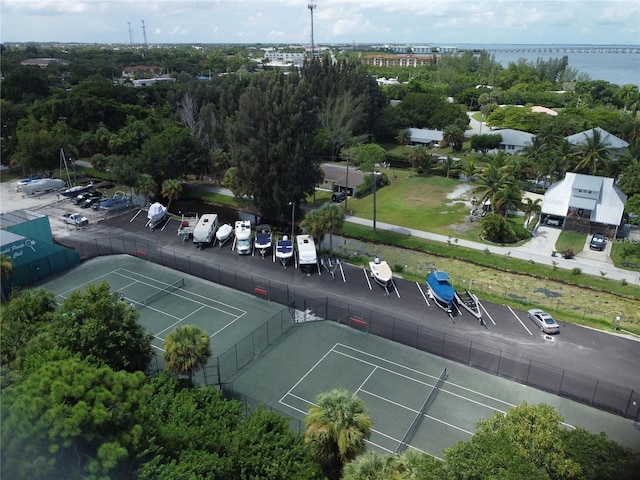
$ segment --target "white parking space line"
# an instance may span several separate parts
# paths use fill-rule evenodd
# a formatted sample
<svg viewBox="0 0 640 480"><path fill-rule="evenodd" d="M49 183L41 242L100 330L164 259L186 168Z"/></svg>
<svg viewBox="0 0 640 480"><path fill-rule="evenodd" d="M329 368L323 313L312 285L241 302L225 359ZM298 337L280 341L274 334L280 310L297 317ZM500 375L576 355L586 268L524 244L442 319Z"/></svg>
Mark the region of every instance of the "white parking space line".
<svg viewBox="0 0 640 480"><path fill-rule="evenodd" d="M533 336L532 332L531 332L521 320L515 312L513 311L511 307L508 307L509 310L519 322L523 327L529 334L529 335Z"/></svg>
<svg viewBox="0 0 640 480"><path fill-rule="evenodd" d="M480 303L480 307L481 307L485 314L490 320L494 325L494 326L497 325L490 314L485 308L482 304L483 303Z"/></svg>
<svg viewBox="0 0 640 480"><path fill-rule="evenodd" d="M416 286L417 286L425 302L429 307L430 305L430 304L427 297L422 289L420 284L417 282L416 281Z"/></svg>
<svg viewBox="0 0 640 480"><path fill-rule="evenodd" d="M369 278L368 271L364 268L362 268L362 270L364 274L366 280L370 290L372 290L372 286L370 281Z"/></svg>

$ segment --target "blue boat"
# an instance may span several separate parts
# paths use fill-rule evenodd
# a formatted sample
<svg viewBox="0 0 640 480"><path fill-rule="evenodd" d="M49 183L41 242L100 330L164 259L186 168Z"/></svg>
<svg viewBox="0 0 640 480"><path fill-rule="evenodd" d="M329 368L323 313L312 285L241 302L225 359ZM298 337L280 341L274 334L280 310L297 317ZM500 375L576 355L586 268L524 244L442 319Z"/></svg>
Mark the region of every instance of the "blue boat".
<svg viewBox="0 0 640 480"><path fill-rule="evenodd" d="M453 302L455 295L454 289L450 282L450 278L446 272L441 270L433 270L426 278L429 289L437 305L451 315Z"/></svg>

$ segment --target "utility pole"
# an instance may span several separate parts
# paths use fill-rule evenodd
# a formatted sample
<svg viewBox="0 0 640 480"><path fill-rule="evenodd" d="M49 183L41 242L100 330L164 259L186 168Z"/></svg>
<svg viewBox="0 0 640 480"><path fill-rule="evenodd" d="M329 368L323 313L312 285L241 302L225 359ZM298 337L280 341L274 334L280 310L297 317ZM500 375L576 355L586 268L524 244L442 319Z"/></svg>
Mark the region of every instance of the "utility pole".
<svg viewBox="0 0 640 480"><path fill-rule="evenodd" d="M315 57L314 33L313 15L313 11L316 7L316 5L311 3L308 4L308 9L310 10L311 14L311 54L312 58Z"/></svg>
<svg viewBox="0 0 640 480"><path fill-rule="evenodd" d="M146 52L148 46L147 42L146 29L145 25L144 20L141 20L143 33L144 43L144 48Z"/></svg>

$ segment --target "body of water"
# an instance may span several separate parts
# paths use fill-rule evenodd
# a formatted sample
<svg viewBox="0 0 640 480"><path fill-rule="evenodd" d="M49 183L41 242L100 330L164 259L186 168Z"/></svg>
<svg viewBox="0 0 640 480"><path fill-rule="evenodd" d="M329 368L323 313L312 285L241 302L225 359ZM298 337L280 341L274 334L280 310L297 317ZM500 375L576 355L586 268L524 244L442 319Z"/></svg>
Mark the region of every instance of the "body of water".
<svg viewBox="0 0 640 480"><path fill-rule="evenodd" d="M640 85L640 53L620 52L609 52L605 49L622 48L633 48L637 52L640 46L592 45L542 45L472 44L457 45L458 49L471 50L487 50L491 52L497 62L506 67L511 63L515 63L522 59L534 64L538 58L545 60L567 56L570 67L589 76L591 80L603 80L617 85L632 84ZM580 49L598 49L598 51L584 51ZM549 51L538 51L543 48Z"/></svg>

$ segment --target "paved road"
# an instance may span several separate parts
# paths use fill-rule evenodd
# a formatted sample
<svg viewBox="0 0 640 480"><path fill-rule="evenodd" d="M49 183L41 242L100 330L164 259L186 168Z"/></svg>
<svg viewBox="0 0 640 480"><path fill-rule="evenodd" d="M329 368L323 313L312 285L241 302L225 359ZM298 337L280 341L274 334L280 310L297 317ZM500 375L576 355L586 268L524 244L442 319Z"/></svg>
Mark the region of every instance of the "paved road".
<svg viewBox="0 0 640 480"><path fill-rule="evenodd" d="M570 324L561 324L562 332L551 340L545 338L526 317L526 313L500 305L485 303L487 328L483 327L467 313L457 316L453 324L446 314L433 305L427 305L424 295L424 286L401 279L397 280L397 293L386 296L381 288L370 282L367 272L360 267L348 265L344 266L345 284L340 274L334 279L326 272L308 277L295 268L284 269L269 257L263 259L258 256L240 256L231 251L230 245L197 250L191 242L182 243L177 235L178 222L172 219L164 230L151 231L145 227L146 215L141 214L132 221L133 214L129 212L81 230L61 239L64 245L74 246L84 242L111 238L114 245L127 244L120 237L124 236L168 257L176 264L204 269L198 262L207 259L213 269L235 270L240 275L251 275L252 281L291 289L295 294L310 299L331 298L332 303L349 308L350 313L367 317L372 310L378 318L384 318L377 327L404 337L415 334L402 330L394 319L399 319L416 328L422 327L458 339L465 344L482 345L498 351L502 350L526 360L530 359L560 369L564 369L640 391L640 376L636 367L640 362L640 344L635 340Z"/></svg>

